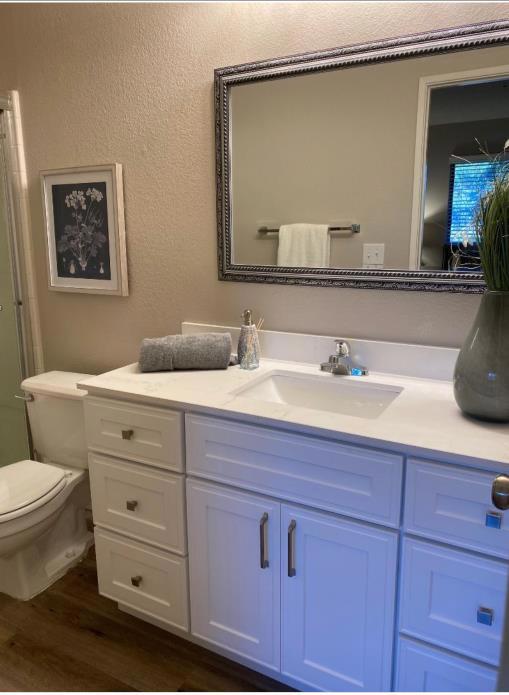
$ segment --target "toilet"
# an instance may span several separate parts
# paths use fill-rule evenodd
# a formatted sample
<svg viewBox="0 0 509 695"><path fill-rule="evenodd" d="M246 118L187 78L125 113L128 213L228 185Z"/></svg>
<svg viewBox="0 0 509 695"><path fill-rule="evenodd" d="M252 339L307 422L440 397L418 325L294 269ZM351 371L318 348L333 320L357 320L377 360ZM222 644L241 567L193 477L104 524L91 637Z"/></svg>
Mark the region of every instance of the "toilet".
<svg viewBox="0 0 509 695"><path fill-rule="evenodd" d="M0 468L0 592L22 600L28 600L44 590L82 559L93 542L93 534L87 530L86 510L91 508L83 408L83 401L86 391L77 388L77 383L91 375L53 371L25 379L20 386L27 395L27 405L35 459L19 461Z"/></svg>

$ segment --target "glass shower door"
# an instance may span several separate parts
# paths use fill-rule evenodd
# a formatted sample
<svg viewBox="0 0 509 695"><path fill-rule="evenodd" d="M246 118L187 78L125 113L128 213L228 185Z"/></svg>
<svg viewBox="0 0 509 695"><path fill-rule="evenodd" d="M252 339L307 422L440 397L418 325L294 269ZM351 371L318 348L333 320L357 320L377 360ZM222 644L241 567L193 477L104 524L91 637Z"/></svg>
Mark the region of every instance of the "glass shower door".
<svg viewBox="0 0 509 695"><path fill-rule="evenodd" d="M20 394L20 383L22 379L21 354L18 325L17 308L15 302L13 267L9 238L6 190L5 189L5 172L0 140L0 466L29 457L28 433L25 412L25 405L23 401L15 398L15 394Z"/></svg>

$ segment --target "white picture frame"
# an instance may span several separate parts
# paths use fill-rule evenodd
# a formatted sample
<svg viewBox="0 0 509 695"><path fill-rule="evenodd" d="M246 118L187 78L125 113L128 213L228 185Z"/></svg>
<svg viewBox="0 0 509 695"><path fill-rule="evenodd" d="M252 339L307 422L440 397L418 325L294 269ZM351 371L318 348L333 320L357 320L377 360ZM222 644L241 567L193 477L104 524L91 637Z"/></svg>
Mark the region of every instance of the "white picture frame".
<svg viewBox="0 0 509 695"><path fill-rule="evenodd" d="M128 284L122 166L117 163L102 165L46 170L40 172L44 215L49 289L53 291L128 296Z"/></svg>

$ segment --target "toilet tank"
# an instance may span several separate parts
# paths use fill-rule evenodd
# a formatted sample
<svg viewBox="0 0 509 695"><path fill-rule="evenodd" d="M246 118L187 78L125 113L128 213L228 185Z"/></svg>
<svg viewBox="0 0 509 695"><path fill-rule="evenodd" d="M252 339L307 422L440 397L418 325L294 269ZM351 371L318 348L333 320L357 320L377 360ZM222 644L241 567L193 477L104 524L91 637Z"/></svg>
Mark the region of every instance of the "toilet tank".
<svg viewBox="0 0 509 695"><path fill-rule="evenodd" d="M87 392L77 388L77 383L91 376L86 374L56 371L52 371L25 379L20 386L32 399L27 402L28 413L33 445L37 459L43 462L60 464L74 468L84 469L88 467L84 420L83 399Z"/></svg>

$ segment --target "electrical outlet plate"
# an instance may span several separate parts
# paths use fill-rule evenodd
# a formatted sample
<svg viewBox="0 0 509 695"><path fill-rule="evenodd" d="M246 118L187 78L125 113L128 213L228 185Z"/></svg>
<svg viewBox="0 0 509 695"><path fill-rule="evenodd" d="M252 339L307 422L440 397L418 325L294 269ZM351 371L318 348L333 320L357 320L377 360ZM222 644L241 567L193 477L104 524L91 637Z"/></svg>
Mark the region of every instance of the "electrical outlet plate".
<svg viewBox="0 0 509 695"><path fill-rule="evenodd" d="M384 260L385 244L381 243L363 243L363 268L383 268L384 264Z"/></svg>

